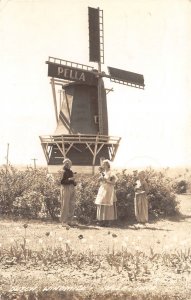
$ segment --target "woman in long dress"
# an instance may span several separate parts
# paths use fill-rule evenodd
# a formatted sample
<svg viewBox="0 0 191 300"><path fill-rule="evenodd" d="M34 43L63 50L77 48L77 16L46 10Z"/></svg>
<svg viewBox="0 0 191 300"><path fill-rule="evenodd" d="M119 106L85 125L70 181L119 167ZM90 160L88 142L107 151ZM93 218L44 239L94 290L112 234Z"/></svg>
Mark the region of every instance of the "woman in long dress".
<svg viewBox="0 0 191 300"><path fill-rule="evenodd" d="M96 198L95 203L97 206L97 220L100 221L100 225L105 226L110 225L110 221L116 220L117 218L117 213L116 200L117 202L116 194L114 186L117 179L116 175L111 172L110 167L110 161L108 160L103 160L102 165L102 169L101 175L99 179L101 184Z"/></svg>
<svg viewBox="0 0 191 300"><path fill-rule="evenodd" d="M62 225L71 225L71 223L73 219L75 203L75 185L76 185L75 181L74 174L71 169L72 163L70 159L66 158L63 162L63 173L61 181L60 197L61 205L61 215L60 220Z"/></svg>
<svg viewBox="0 0 191 300"><path fill-rule="evenodd" d="M145 175L144 171L142 171L138 173L138 178L136 182L135 189L134 207L135 209L135 216L138 223L144 223L148 222L148 200L147 195L148 191L148 187L147 183L145 179Z"/></svg>

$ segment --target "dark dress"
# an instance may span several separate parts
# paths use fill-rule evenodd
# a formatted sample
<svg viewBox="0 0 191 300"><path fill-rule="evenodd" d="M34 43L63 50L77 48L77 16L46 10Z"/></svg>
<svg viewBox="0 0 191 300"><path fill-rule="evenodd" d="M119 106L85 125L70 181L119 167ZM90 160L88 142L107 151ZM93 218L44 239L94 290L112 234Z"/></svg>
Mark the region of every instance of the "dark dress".
<svg viewBox="0 0 191 300"><path fill-rule="evenodd" d="M61 223L67 223L68 221L72 221L73 215L74 215L75 195L75 181L73 180L69 180L69 178L72 178L74 174L73 174L72 170L65 168L63 174L61 181L60 197L61 205L61 215L60 219Z"/></svg>

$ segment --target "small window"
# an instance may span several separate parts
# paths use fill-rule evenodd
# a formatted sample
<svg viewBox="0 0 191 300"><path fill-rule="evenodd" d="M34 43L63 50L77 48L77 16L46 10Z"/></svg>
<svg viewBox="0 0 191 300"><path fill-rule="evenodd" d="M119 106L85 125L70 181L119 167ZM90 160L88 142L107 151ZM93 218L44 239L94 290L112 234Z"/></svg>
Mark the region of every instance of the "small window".
<svg viewBox="0 0 191 300"><path fill-rule="evenodd" d="M98 124L99 122L99 120L98 115L95 115L94 118L95 124Z"/></svg>

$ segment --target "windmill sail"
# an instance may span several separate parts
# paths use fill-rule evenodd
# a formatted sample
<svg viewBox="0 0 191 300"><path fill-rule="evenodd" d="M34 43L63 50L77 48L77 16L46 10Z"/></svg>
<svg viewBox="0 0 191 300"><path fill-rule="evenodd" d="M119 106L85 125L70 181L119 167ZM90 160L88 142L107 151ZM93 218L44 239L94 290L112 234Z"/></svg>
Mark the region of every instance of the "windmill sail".
<svg viewBox="0 0 191 300"><path fill-rule="evenodd" d="M89 25L89 61L93 62L97 62L100 63L100 62L104 63L104 53L103 32L103 11L101 10L90 7L88 7Z"/></svg>
<svg viewBox="0 0 191 300"><path fill-rule="evenodd" d="M108 69L110 76L110 80L115 82L129 85L140 88L144 89L144 79L143 75L136 73L131 72L120 69L115 68L111 67L108 67Z"/></svg>

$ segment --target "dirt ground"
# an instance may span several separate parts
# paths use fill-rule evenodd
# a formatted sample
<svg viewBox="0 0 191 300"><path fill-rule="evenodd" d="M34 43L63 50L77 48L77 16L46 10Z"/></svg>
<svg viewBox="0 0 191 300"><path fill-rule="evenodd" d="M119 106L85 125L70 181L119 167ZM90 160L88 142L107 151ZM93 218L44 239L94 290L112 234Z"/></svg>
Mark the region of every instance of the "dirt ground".
<svg viewBox="0 0 191 300"><path fill-rule="evenodd" d="M104 228L96 226L81 226L68 230L57 223L45 222L41 223L33 221L27 222L28 226L25 231L23 225L27 221L20 221L0 220L0 247L7 247L16 240L20 242L25 235L28 245L32 248L41 248L48 244L58 245L66 240L75 250L84 251L90 249L95 253L103 253L107 251L120 250L124 247L133 252L136 251L150 252L152 247L154 252L160 253L164 252L171 253L178 250L191 248L191 195L179 195L178 198L182 215L181 219L162 220L155 222L150 222L145 225L134 224L123 227ZM143 283L139 282L129 282L123 272L118 274L112 270L105 270L102 274L98 272L96 274L90 273L86 270L72 270L68 273L66 268L58 267L47 270L40 267L34 269L23 266L13 266L0 270L0 283L4 286L0 290L15 291L22 287L27 290L34 289L46 289L52 287L52 289L66 289L86 290L113 291L128 291L141 292L144 294L149 291L156 295L161 293L170 297L161 299L191 299L191 275L187 274L182 274L168 273L162 274L162 270L157 271L152 277L152 279ZM78 238L79 235L83 235L83 239ZM116 235L115 240L112 236L112 233ZM171 295L172 295L177 298L170 298Z"/></svg>
<svg viewBox="0 0 191 300"><path fill-rule="evenodd" d="M70 243L82 249L88 246L93 247L94 252L103 252L113 245L112 233L116 234L115 243L115 249L121 249L121 247L125 242L129 250L133 250L134 249L147 252L152 248L153 250L158 252L166 250L183 249L191 246L191 194L189 195L178 195L180 210L182 214L182 218L178 219L162 220L155 222L150 222L144 225L138 224L121 226L119 227L110 227L88 226L80 225L76 228L72 228L68 231L58 223L48 222L24 221L20 221L0 220L0 243L3 245L9 245L15 240L21 239L25 233L23 226L24 222L28 224L26 231L26 237L31 247L33 247L35 240L35 248L39 244L40 248L43 243L49 243L53 242L57 244L65 240L69 240ZM81 233L83 236L83 240L79 243L78 237ZM50 234L49 240L45 237L48 231Z"/></svg>

